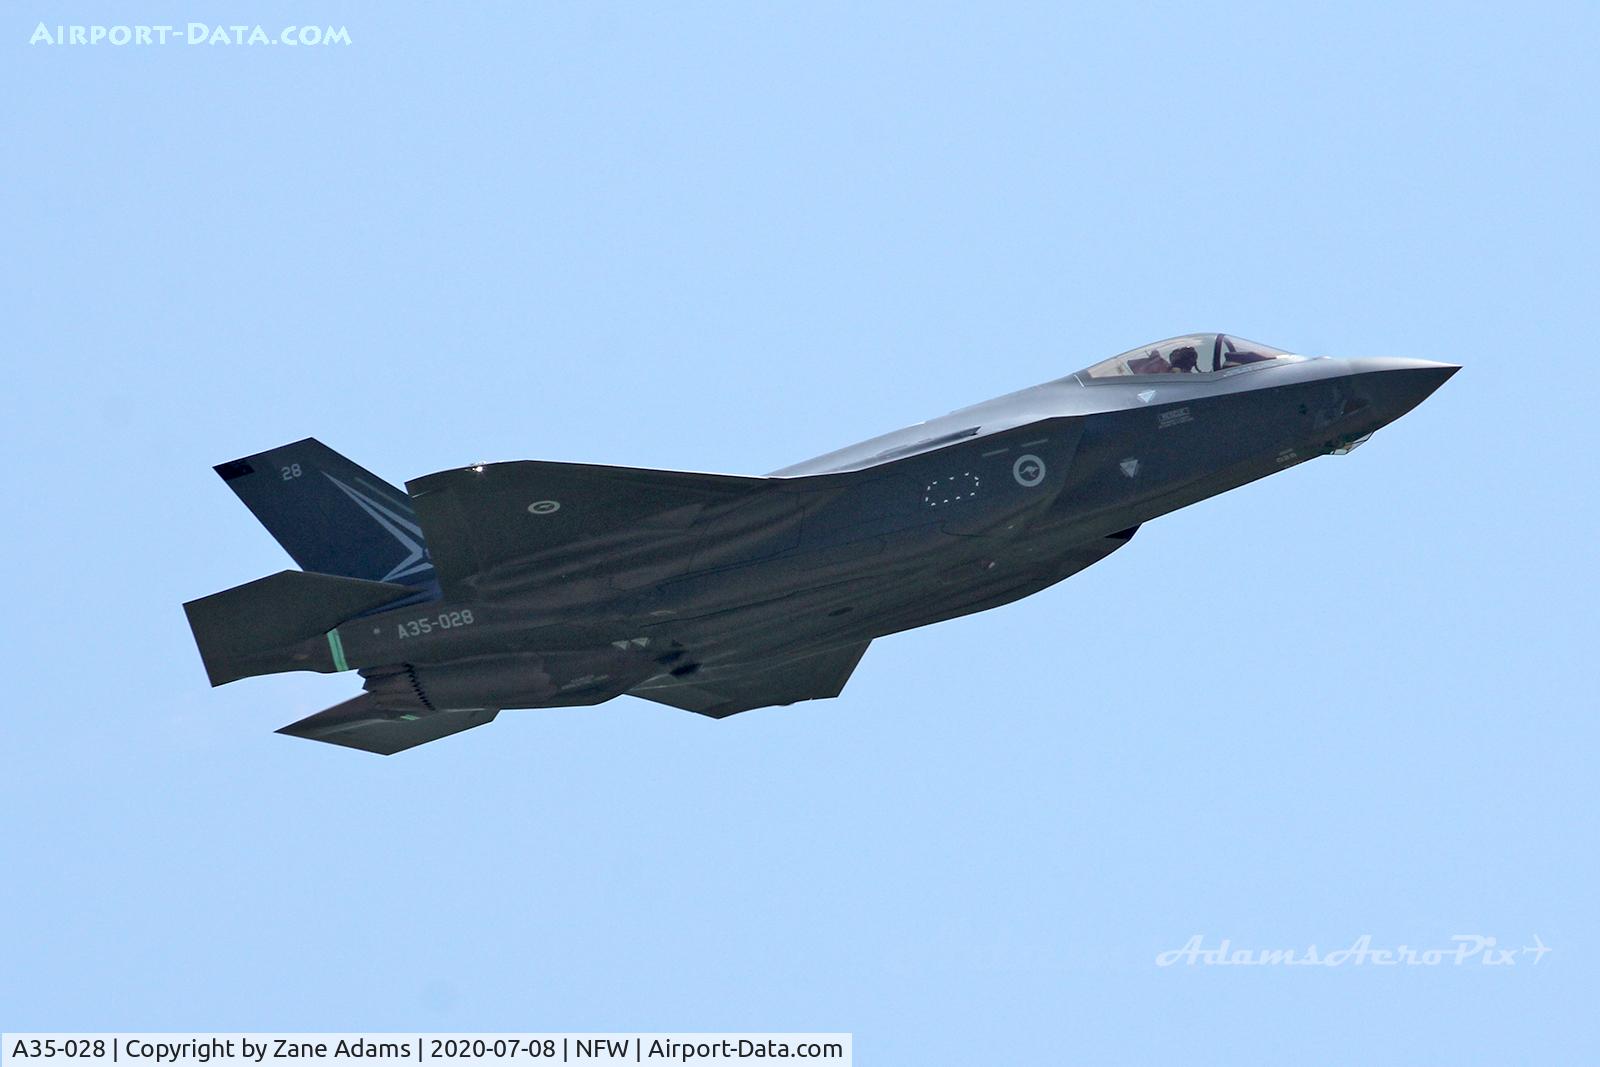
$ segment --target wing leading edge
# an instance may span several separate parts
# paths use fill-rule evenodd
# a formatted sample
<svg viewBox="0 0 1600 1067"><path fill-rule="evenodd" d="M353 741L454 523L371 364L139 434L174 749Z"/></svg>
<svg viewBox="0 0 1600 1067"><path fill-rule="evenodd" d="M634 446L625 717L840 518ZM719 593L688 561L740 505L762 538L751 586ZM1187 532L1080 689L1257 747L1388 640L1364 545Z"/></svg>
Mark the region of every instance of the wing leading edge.
<svg viewBox="0 0 1600 1067"><path fill-rule="evenodd" d="M757 708L838 697L871 642L861 643L770 664L760 663L722 670L708 669L703 677L699 674L680 679L663 676L631 689L627 694L715 718L722 718Z"/></svg>

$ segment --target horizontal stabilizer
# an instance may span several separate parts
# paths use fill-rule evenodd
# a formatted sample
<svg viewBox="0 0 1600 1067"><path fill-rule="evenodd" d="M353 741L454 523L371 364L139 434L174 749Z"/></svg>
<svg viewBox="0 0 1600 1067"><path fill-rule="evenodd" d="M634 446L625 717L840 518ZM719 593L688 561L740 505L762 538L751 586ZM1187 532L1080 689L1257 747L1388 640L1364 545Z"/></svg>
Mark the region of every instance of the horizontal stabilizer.
<svg viewBox="0 0 1600 1067"><path fill-rule="evenodd" d="M213 687L244 677L298 670L328 673L346 669L336 658L324 636L340 624L369 610L418 594L415 587L314 573L285 571L184 604L184 609Z"/></svg>
<svg viewBox="0 0 1600 1067"><path fill-rule="evenodd" d="M280 734L321 741L385 755L389 755L494 721L499 709L472 709L446 710L424 713L395 711L378 708L373 695L369 692L279 729Z"/></svg>

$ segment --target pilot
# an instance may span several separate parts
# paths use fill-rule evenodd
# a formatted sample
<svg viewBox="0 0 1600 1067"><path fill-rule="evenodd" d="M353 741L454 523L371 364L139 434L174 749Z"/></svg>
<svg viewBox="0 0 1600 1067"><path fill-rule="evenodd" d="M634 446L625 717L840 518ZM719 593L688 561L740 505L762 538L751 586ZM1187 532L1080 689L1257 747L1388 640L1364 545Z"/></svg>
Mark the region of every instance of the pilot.
<svg viewBox="0 0 1600 1067"><path fill-rule="evenodd" d="M1175 373L1197 372L1198 352L1193 346L1183 346L1173 350L1170 356L1171 371Z"/></svg>

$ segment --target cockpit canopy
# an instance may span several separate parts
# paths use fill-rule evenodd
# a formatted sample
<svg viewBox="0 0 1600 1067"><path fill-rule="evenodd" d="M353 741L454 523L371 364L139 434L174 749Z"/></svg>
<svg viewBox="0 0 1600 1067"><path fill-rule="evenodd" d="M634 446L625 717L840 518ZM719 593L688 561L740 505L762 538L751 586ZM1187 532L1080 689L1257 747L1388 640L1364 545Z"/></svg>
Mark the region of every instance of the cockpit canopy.
<svg viewBox="0 0 1600 1067"><path fill-rule="evenodd" d="M1138 348L1100 362L1081 372L1085 378L1101 379L1132 375L1152 375L1209 373L1286 358L1292 360L1297 358L1282 350L1226 334L1208 333L1181 336Z"/></svg>

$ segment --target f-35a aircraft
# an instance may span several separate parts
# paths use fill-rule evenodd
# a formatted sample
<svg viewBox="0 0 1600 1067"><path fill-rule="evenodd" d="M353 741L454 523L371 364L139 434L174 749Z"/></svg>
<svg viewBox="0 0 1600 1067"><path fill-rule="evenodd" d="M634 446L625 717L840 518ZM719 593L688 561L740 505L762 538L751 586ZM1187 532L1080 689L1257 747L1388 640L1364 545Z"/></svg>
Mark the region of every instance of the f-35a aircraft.
<svg viewBox="0 0 1600 1067"><path fill-rule="evenodd" d="M757 477L541 461L493 463L448 470L409 481L404 493L311 438L220 465L215 470L300 566L184 605L211 684L284 671L359 672L365 693L278 731L387 755L491 722L502 709L593 705L627 694L720 719L745 710L837 696L874 638L1007 604L1057 583L1124 547L1143 522L1317 456L1345 453L1422 401L1460 368L1422 360L1307 358L1224 334L1194 334L1140 347L1067 376Z"/></svg>

